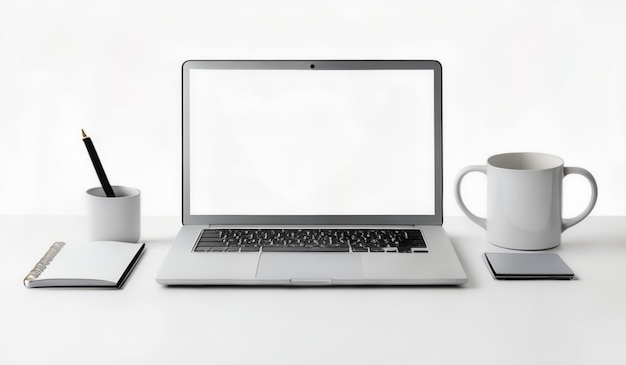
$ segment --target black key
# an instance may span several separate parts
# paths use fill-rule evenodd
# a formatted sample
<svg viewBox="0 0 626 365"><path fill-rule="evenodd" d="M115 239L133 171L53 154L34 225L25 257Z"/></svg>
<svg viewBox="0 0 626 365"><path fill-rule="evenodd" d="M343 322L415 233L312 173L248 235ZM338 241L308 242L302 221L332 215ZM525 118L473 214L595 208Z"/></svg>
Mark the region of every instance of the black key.
<svg viewBox="0 0 626 365"><path fill-rule="evenodd" d="M202 239L198 242L199 244L204 243L208 244L215 243L220 243L220 244L224 243L224 241L220 239Z"/></svg>
<svg viewBox="0 0 626 365"><path fill-rule="evenodd" d="M352 247L352 252L368 252L368 249L364 247L360 247L358 246L356 247Z"/></svg>
<svg viewBox="0 0 626 365"><path fill-rule="evenodd" d="M426 246L425 242L424 241L414 240L406 240L402 242L401 242L399 246L402 247L414 247L425 248Z"/></svg>
<svg viewBox="0 0 626 365"><path fill-rule="evenodd" d="M223 238L216 236L202 236L199 241L223 241Z"/></svg>
<svg viewBox="0 0 626 365"><path fill-rule="evenodd" d="M224 243L220 241L219 242L207 241L200 241L199 243L198 241L197 247L217 247L224 246Z"/></svg>

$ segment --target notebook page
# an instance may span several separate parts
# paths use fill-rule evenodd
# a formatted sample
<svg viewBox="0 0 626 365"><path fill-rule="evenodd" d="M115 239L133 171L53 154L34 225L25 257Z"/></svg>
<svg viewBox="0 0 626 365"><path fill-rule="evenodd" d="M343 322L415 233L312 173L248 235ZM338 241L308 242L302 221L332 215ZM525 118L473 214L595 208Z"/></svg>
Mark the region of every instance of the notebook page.
<svg viewBox="0 0 626 365"><path fill-rule="evenodd" d="M130 263L141 247L141 244L134 244L121 242L107 241L94 241L96 242L74 243L66 243L49 265L39 276L38 280L53 279L89 279L104 280L116 283L120 278Z"/></svg>

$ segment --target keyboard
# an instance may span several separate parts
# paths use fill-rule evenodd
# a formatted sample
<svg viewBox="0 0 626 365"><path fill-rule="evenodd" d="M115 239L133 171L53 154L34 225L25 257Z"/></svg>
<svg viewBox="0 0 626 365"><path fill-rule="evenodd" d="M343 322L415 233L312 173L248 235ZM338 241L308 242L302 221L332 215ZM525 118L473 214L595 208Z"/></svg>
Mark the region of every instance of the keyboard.
<svg viewBox="0 0 626 365"><path fill-rule="evenodd" d="M195 252L338 252L367 253L371 252L386 253L418 253L429 252L420 230L364 229L204 229L200 235L194 248Z"/></svg>

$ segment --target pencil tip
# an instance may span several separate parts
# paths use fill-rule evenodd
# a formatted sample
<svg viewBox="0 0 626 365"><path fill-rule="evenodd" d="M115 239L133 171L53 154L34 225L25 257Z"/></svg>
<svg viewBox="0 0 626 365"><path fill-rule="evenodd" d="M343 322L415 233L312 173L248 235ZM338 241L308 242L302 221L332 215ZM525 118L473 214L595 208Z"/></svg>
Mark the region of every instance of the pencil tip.
<svg viewBox="0 0 626 365"><path fill-rule="evenodd" d="M81 129L83 139L84 138L88 137L87 136L83 129Z"/></svg>

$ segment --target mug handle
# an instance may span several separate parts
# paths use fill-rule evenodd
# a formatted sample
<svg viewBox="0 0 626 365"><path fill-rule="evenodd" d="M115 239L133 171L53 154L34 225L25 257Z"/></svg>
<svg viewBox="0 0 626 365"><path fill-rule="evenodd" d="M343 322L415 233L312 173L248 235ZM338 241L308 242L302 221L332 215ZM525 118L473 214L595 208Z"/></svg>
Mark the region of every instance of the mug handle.
<svg viewBox="0 0 626 365"><path fill-rule="evenodd" d="M590 172L585 169L578 167L564 167L564 177L570 174L577 174L581 175L586 178L589 182L591 186L591 196L588 205L582 213L575 217L567 219L563 219L562 224L562 232L578 223L588 216L596 204L598 191L596 182L593 176Z"/></svg>
<svg viewBox="0 0 626 365"><path fill-rule="evenodd" d="M468 166L459 171L456 177L455 182L455 198L458 205L465 215L471 220L480 226L484 229L487 229L487 221L485 218L479 217L472 213L467 207L464 202L462 198L460 189L462 180L467 173L474 172L481 172L486 175L487 173L487 165L473 165L472 166Z"/></svg>

